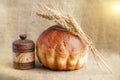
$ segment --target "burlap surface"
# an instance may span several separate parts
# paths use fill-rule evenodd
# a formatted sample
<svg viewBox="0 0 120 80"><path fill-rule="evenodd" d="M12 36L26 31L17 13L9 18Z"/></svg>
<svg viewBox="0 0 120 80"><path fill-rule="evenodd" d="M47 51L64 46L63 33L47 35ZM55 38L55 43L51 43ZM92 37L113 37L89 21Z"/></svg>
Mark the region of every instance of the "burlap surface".
<svg viewBox="0 0 120 80"><path fill-rule="evenodd" d="M86 34L87 34L91 37L97 48L98 49L102 52L102 55L104 55L106 61L113 71L113 74L111 74L105 70L104 66L102 71L97 66L91 54L90 57L89 55L87 67L79 70L73 71L52 71L44 68L40 66L36 59L36 68L31 70L23 70L25 71L19 70L15 70L12 66L12 42L17 39L18 39L18 35L22 33L26 33L27 34L29 39L36 41L37 38L41 32L50 26L56 24L52 22L35 16L32 11L33 10L34 2L35 4L36 0L0 0L0 80L120 80L120 66L119 68L120 60L120 55L119 57L120 49L120 27L119 29L120 23L119 24L120 18L119 14L108 14L111 12L107 12L106 8L109 7L109 3L111 4L113 0L110 2L108 2L109 0L102 1L98 0L58 0L57 3L63 10L64 11L68 12L74 16L81 25ZM50 4L55 5L55 0L39 0L42 4L47 4L48 6L52 6Z"/></svg>

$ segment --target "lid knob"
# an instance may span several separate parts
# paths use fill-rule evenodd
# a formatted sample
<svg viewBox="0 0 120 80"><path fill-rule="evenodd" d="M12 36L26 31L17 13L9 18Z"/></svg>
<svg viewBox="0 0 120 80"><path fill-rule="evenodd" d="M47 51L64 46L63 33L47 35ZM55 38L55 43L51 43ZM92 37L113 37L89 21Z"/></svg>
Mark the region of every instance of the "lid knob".
<svg viewBox="0 0 120 80"><path fill-rule="evenodd" d="M27 36L26 34L20 34L19 36L21 40L25 40Z"/></svg>

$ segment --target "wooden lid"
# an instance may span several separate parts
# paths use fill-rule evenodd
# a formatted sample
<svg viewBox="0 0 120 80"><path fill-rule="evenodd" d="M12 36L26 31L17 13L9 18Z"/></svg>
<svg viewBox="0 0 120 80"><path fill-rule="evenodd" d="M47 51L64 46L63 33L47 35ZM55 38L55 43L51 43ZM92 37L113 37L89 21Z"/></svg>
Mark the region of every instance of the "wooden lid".
<svg viewBox="0 0 120 80"><path fill-rule="evenodd" d="M27 37L27 35L26 34L23 34L19 35L20 39L13 42L13 51L16 52L29 52L34 51L34 49L35 45L33 41L31 40L26 39Z"/></svg>

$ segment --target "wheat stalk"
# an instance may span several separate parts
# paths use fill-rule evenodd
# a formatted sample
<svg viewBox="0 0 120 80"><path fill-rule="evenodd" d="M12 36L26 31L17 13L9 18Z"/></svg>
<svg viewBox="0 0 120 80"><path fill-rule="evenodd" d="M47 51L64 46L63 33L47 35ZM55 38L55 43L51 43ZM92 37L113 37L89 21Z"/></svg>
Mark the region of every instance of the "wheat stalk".
<svg viewBox="0 0 120 80"><path fill-rule="evenodd" d="M58 24L62 26L61 27L65 28L66 30L73 34L78 36L79 37L83 40L85 41L85 42L89 47L89 49L92 53L94 57L94 58L98 64L98 61L96 60L99 60L105 65L108 70L112 73L111 69L110 68L105 62L103 58L97 53L99 53L97 49L93 46L93 42L92 41L84 32L81 27L73 17L69 15L66 16L62 14L59 12L57 12L57 11L46 6L44 6L40 4L37 4L39 5L34 8L37 9L36 14L41 17L45 18L49 20L52 20Z"/></svg>

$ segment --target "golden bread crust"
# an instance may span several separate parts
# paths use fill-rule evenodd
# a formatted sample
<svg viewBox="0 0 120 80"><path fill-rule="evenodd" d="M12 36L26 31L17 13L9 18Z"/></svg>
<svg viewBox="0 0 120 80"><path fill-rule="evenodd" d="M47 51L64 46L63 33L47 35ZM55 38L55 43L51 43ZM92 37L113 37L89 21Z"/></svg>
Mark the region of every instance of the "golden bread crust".
<svg viewBox="0 0 120 80"><path fill-rule="evenodd" d="M87 49L87 45L78 37L66 31L59 26L58 25L54 25L56 26L53 26L44 31L39 37L37 41L37 56L39 60L43 65L44 66L51 69L60 70L73 70L78 69L84 66L84 65L87 61L87 56L88 54L86 53Z"/></svg>

